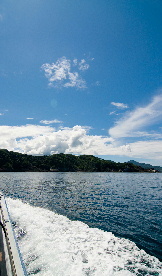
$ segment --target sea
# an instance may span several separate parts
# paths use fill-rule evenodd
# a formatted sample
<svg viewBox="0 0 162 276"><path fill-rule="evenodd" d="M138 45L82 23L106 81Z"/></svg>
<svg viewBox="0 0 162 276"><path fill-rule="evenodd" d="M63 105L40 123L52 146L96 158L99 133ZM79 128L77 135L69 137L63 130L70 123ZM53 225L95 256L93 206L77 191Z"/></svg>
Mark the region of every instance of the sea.
<svg viewBox="0 0 162 276"><path fill-rule="evenodd" d="M0 172L0 190L4 193L6 200L12 223L25 266L28 275L47 276L129 276L133 275L144 276L158 276L162 275L162 174L158 173L110 173L58 172Z"/></svg>

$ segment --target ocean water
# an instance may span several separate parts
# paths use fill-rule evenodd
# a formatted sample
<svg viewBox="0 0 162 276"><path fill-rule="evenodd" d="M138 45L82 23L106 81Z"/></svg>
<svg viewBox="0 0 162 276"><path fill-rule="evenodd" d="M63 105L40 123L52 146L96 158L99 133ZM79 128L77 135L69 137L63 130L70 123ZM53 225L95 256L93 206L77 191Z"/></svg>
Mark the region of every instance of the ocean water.
<svg viewBox="0 0 162 276"><path fill-rule="evenodd" d="M162 275L162 204L161 200L162 196L162 174L136 173L83 173L0 173L0 188L7 197L7 202L14 228L27 271L28 275L49 276L80 276L84 275L95 276L122 276L136 275L140 276L147 275Z"/></svg>

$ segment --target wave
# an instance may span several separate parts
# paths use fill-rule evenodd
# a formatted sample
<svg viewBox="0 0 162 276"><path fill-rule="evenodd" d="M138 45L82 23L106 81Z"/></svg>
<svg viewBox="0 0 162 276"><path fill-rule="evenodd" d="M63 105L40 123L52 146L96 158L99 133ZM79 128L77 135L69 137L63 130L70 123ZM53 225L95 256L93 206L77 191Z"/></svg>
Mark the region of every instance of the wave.
<svg viewBox="0 0 162 276"><path fill-rule="evenodd" d="M144 250L140 250L135 244L127 239L115 237L111 232L105 232L96 228L91 228L87 225L79 221L70 221L67 217L39 207L35 207L24 203L18 199L7 198L7 203L20 249L28 274L28 275L49 276L102 276L127 276L136 275L141 276L162 275L162 263L156 258L147 254Z"/></svg>

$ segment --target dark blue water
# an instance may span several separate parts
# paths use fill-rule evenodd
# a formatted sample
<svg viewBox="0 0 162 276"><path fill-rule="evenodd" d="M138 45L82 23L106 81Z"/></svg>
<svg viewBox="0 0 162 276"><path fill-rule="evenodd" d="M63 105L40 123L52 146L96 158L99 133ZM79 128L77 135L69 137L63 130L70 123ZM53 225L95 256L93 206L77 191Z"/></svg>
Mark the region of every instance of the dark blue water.
<svg viewBox="0 0 162 276"><path fill-rule="evenodd" d="M162 260L162 201L162 174L136 173L0 173L0 188L6 196L14 198L19 198L23 201L38 206L57 212L66 216L73 220L80 220L92 227L96 227L109 232L113 232L117 236L127 238L135 242L138 247L143 249L148 253Z"/></svg>

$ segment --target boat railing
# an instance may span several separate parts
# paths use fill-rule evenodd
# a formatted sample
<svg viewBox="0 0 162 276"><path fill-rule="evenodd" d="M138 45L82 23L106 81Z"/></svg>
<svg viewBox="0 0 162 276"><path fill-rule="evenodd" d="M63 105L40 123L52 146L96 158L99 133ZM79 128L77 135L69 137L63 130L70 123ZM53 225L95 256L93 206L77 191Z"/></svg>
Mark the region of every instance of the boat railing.
<svg viewBox="0 0 162 276"><path fill-rule="evenodd" d="M0 252L0 259L2 263L5 263L1 266L6 267L6 273L8 273L4 275L11 276L27 276L26 270L24 265L20 251L18 246L12 226L8 209L4 196L0 191L0 217L1 237L2 241L1 242L1 250L4 252Z"/></svg>

